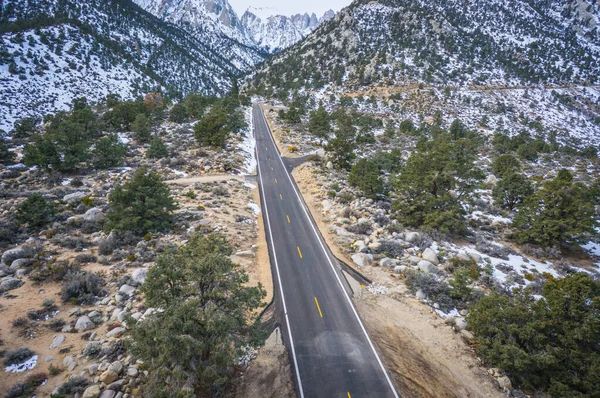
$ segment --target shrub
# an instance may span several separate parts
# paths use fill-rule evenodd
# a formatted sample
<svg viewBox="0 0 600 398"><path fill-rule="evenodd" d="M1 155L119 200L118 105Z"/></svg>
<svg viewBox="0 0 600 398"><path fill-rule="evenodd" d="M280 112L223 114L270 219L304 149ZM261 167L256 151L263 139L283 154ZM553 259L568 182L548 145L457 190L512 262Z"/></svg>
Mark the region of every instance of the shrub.
<svg viewBox="0 0 600 398"><path fill-rule="evenodd" d="M77 376L72 376L69 380L58 387L57 392L59 394L65 395L69 395L82 394L85 390L89 384L88 380L83 377Z"/></svg>
<svg viewBox="0 0 600 398"><path fill-rule="evenodd" d="M11 386L6 392L5 398L27 398L31 396L34 391L33 387L27 383L18 383Z"/></svg>
<svg viewBox="0 0 600 398"><path fill-rule="evenodd" d="M74 271L78 271L79 269L77 266L73 265L67 261L61 260L62 261L51 262L47 264L43 265L38 265L32 272L29 276L31 279L37 282L52 281L62 281L68 273Z"/></svg>
<svg viewBox="0 0 600 398"><path fill-rule="evenodd" d="M450 289L447 283L439 281L436 276L416 270L408 270L406 273L406 284L409 288L412 294L416 294L419 289L426 295L426 297L434 303L438 303L442 311L448 311L454 308L454 304L450 296Z"/></svg>
<svg viewBox="0 0 600 398"><path fill-rule="evenodd" d="M50 320L45 326L49 329L55 332L60 332L65 325L66 321L62 319L58 318L53 318L55 319Z"/></svg>
<svg viewBox="0 0 600 398"><path fill-rule="evenodd" d="M27 326L29 322L27 318L25 317L17 317L19 318L15 318L12 322L12 326L16 328L19 328Z"/></svg>
<svg viewBox="0 0 600 398"><path fill-rule="evenodd" d="M48 370L50 376L55 376L63 372L65 370L53 364L50 364Z"/></svg>
<svg viewBox="0 0 600 398"><path fill-rule="evenodd" d="M217 196L229 196L229 192L227 188L226 187L222 185L219 185L214 188L213 187L212 193Z"/></svg>
<svg viewBox="0 0 600 398"><path fill-rule="evenodd" d="M10 151L6 142L1 136L0 138L0 163L5 164L11 164L13 163L16 156L14 152Z"/></svg>
<svg viewBox="0 0 600 398"><path fill-rule="evenodd" d="M516 172L520 171L521 167L519 160L511 154L503 154L495 159L492 164L492 170L495 175L501 178L509 173Z"/></svg>
<svg viewBox="0 0 600 398"><path fill-rule="evenodd" d="M179 104L175 104L171 109L170 113L169 118L170 121L176 123L182 123L188 120L188 113L186 108L184 104L180 103Z"/></svg>
<svg viewBox="0 0 600 398"><path fill-rule="evenodd" d="M83 271L78 272L70 272L66 275L64 284L61 289L60 296L63 302L73 302L79 305L90 304L94 303L97 298L105 295L106 293L104 289L105 284L105 280L97 274L93 274Z"/></svg>
<svg viewBox="0 0 600 398"><path fill-rule="evenodd" d="M49 202L39 194L33 194L22 203L18 207L15 214L15 220L22 224L26 224L34 228L41 228L50 222L54 217L56 211L54 205Z"/></svg>
<svg viewBox="0 0 600 398"><path fill-rule="evenodd" d="M19 348L8 352L5 356L3 362L5 366L15 365L16 364L20 364L32 358L36 354L28 348Z"/></svg>
<svg viewBox="0 0 600 398"><path fill-rule="evenodd" d="M543 389L555 398L578 397L595 397L600 389L600 380L597 376L597 370L600 366L600 349L598 345L600 317L600 282L583 272L560 279L548 279L542 290L542 298L536 299L528 290L516 289L511 296L492 295L483 298L471 308L467 318L469 324L479 341L478 352L488 364L504 369L515 384L526 388Z"/></svg>
<svg viewBox="0 0 600 398"><path fill-rule="evenodd" d="M109 209L105 230L129 231L140 236L150 232L164 231L171 227L172 220L172 213L176 206L174 201L170 194L169 187L163 182L158 174L142 167L129 182L116 187L109 197Z"/></svg>

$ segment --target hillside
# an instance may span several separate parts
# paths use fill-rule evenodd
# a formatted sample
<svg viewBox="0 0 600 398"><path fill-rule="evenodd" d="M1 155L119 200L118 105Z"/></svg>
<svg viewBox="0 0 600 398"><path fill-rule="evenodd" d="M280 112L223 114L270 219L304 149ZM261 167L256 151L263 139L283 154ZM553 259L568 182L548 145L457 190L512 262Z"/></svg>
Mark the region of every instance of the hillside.
<svg viewBox="0 0 600 398"><path fill-rule="evenodd" d="M567 2L552 0L471 1L467 0L444 0L437 2L421 0L386 0L372 1L360 0L355 2L317 30L314 34L296 46L267 61L253 76L252 83L256 92L268 94L273 86L284 89L320 88L330 84L349 87L416 82L453 85L515 85L548 84L553 85L598 83L600 74L600 40L598 33L600 10L593 1L573 0Z"/></svg>
<svg viewBox="0 0 600 398"><path fill-rule="evenodd" d="M22 1L8 0L3 2L0 18L3 33L0 43L0 111L3 115L0 121L0 129L10 130L15 120L25 117L42 115L67 108L74 98L85 96L92 101L100 100L110 93L115 93L126 99L154 90L160 90L174 96L191 92L219 93L229 89L232 77L240 74L241 70L201 40L196 39L177 27L161 21L128 0L106 2L98 0L64 0Z"/></svg>

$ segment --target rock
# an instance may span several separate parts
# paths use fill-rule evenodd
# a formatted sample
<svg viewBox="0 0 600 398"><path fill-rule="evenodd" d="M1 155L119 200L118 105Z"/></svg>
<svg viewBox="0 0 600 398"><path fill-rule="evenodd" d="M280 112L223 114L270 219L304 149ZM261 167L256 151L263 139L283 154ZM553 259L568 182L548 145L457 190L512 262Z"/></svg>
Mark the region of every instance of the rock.
<svg viewBox="0 0 600 398"><path fill-rule="evenodd" d="M72 204L80 201L87 196L86 193L82 192L77 192L70 194L66 195L63 197L63 201L69 204Z"/></svg>
<svg viewBox="0 0 600 398"><path fill-rule="evenodd" d="M332 203L328 200L324 200L322 203L323 210L327 212L331 211L333 207Z"/></svg>
<svg viewBox="0 0 600 398"><path fill-rule="evenodd" d="M133 272L132 277L133 280L137 286L142 286L145 281L147 276L148 270L146 269L138 269Z"/></svg>
<svg viewBox="0 0 600 398"><path fill-rule="evenodd" d="M455 323L454 327L455 331L459 332L465 329L468 325L466 321L461 317L457 317L459 318L455 318Z"/></svg>
<svg viewBox="0 0 600 398"><path fill-rule="evenodd" d="M439 261L437 255L437 254L434 250L430 248L426 248L422 254L422 258L427 261L435 265L439 265Z"/></svg>
<svg viewBox="0 0 600 398"><path fill-rule="evenodd" d="M374 241L368 245L368 248L372 251L376 253L380 250L382 245L380 241L376 240Z"/></svg>
<svg viewBox="0 0 600 398"><path fill-rule="evenodd" d="M415 256L409 256L408 258L408 262L412 265L416 265L423 260L419 257Z"/></svg>
<svg viewBox="0 0 600 398"><path fill-rule="evenodd" d="M99 397L101 393L100 386L96 385L92 385L85 390L82 396L82 398L97 398Z"/></svg>
<svg viewBox="0 0 600 398"><path fill-rule="evenodd" d="M115 373L118 375L122 372L123 368L123 364L119 361L114 361L114 362L110 364L107 370Z"/></svg>
<svg viewBox="0 0 600 398"><path fill-rule="evenodd" d="M135 293L136 289L135 287L125 284L120 287L119 292L120 294L131 297Z"/></svg>
<svg viewBox="0 0 600 398"><path fill-rule="evenodd" d="M11 265L14 260L21 259L28 259L32 257L33 253L31 249L27 248L15 248L17 249L6 250L2 255L1 262L5 265Z"/></svg>
<svg viewBox="0 0 600 398"><path fill-rule="evenodd" d="M486 178L485 183L487 185L491 185L495 186L499 181L499 180L495 175L491 174Z"/></svg>
<svg viewBox="0 0 600 398"><path fill-rule="evenodd" d="M97 364L93 364L88 367L88 371L91 376L95 376L98 371L99 365Z"/></svg>
<svg viewBox="0 0 600 398"><path fill-rule="evenodd" d="M137 377L138 373L139 375L139 370L135 367L129 367L127 370L127 375L130 377Z"/></svg>
<svg viewBox="0 0 600 398"><path fill-rule="evenodd" d="M11 264L9 270L14 271L15 271L22 267L26 266L30 263L30 259L15 259Z"/></svg>
<svg viewBox="0 0 600 398"><path fill-rule="evenodd" d="M475 337L473 333L467 330L461 330L460 333L461 337L467 342L469 342L475 339Z"/></svg>
<svg viewBox="0 0 600 398"><path fill-rule="evenodd" d="M103 318L101 313L97 311L92 311L92 312L88 314L88 316L95 324L99 324L103 323Z"/></svg>
<svg viewBox="0 0 600 398"><path fill-rule="evenodd" d="M68 356L64 358L63 362L63 366L69 370L69 371L73 371L77 366L78 365L74 357L72 356Z"/></svg>
<svg viewBox="0 0 600 398"><path fill-rule="evenodd" d="M479 254L473 253L469 253L469 257L474 260L478 263L480 262L482 258Z"/></svg>
<svg viewBox="0 0 600 398"><path fill-rule="evenodd" d="M256 254L254 252L250 251L239 251L235 253L235 256L245 258L255 258L256 256Z"/></svg>
<svg viewBox="0 0 600 398"><path fill-rule="evenodd" d="M112 390L115 391L119 390L126 384L126 380L125 379L121 379L109 384L107 387L108 390Z"/></svg>
<svg viewBox="0 0 600 398"><path fill-rule="evenodd" d="M417 241L420 237L420 234L416 232L407 232L404 239L406 242L413 243Z"/></svg>
<svg viewBox="0 0 600 398"><path fill-rule="evenodd" d="M434 272L436 268L435 267L433 264L428 261L424 260L421 260L417 265L418 268L422 271L426 273L430 273Z"/></svg>
<svg viewBox="0 0 600 398"><path fill-rule="evenodd" d="M119 320L123 320L121 319L120 318L120 314L126 311L119 308L115 308L110 318L111 321Z"/></svg>
<svg viewBox="0 0 600 398"><path fill-rule="evenodd" d="M333 168L333 164L330 160L326 165L327 169L332 170Z"/></svg>
<svg viewBox="0 0 600 398"><path fill-rule="evenodd" d="M21 278L25 276L30 271L27 269L20 269L16 271L15 276Z"/></svg>
<svg viewBox="0 0 600 398"><path fill-rule="evenodd" d="M394 272L398 274L400 274L404 272L407 268L406 266L400 265L394 267Z"/></svg>
<svg viewBox="0 0 600 398"><path fill-rule="evenodd" d="M352 261L353 259L354 263L360 267L369 266L373 264L373 257L371 254L357 253L352 256Z"/></svg>
<svg viewBox="0 0 600 398"><path fill-rule="evenodd" d="M75 328L79 333L96 328L96 326L94 322L87 316L82 316L77 319L75 326Z"/></svg>
<svg viewBox="0 0 600 398"><path fill-rule="evenodd" d="M104 391L103 391L99 398L114 398L116 394L116 392L112 390L106 390Z"/></svg>
<svg viewBox="0 0 600 398"><path fill-rule="evenodd" d="M65 342L66 338L66 336L64 335L58 335L56 336L55 336L49 348L52 350L55 349Z"/></svg>
<svg viewBox="0 0 600 398"><path fill-rule="evenodd" d="M94 222L98 222L102 221L105 217L103 212L101 208L97 207L89 209L84 215L83 218L85 221Z"/></svg>
<svg viewBox="0 0 600 398"><path fill-rule="evenodd" d="M20 279L19 279L12 277L4 277L0 283L0 292L3 292L16 289L22 286L25 283Z"/></svg>
<svg viewBox="0 0 600 398"><path fill-rule="evenodd" d="M51 356L49 355L45 357L45 362L48 363L52 362L54 360L54 356Z"/></svg>
<svg viewBox="0 0 600 398"><path fill-rule="evenodd" d="M388 258L384 258L380 260L379 264L383 267L394 267L396 264L392 259Z"/></svg>
<svg viewBox="0 0 600 398"><path fill-rule="evenodd" d="M103 372L99 379L102 382L107 385L112 383L118 379L118 374L112 371L108 370L104 371L106 372Z"/></svg>
<svg viewBox="0 0 600 398"><path fill-rule="evenodd" d="M106 337L111 338L118 338L122 336L127 330L123 327L118 327L110 331L106 334Z"/></svg>
<svg viewBox="0 0 600 398"><path fill-rule="evenodd" d="M358 253L366 253L368 252L368 248L366 244L361 240L357 240L353 245Z"/></svg>
<svg viewBox="0 0 600 398"><path fill-rule="evenodd" d="M497 379L497 380L499 387L506 390L511 391L512 389L512 384L510 380L507 376L502 376Z"/></svg>
<svg viewBox="0 0 600 398"><path fill-rule="evenodd" d="M417 299L421 300L425 300L427 297L425 293L420 289L418 289L415 295Z"/></svg>

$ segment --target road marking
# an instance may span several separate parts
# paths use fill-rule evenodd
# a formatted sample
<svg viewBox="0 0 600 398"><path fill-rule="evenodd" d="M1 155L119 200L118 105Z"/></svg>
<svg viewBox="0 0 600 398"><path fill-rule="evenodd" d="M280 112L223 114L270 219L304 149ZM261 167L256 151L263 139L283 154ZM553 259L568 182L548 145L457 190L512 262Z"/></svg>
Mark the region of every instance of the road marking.
<svg viewBox="0 0 600 398"><path fill-rule="evenodd" d="M282 194L280 194L280 200L283 200Z"/></svg>
<svg viewBox="0 0 600 398"><path fill-rule="evenodd" d="M349 398L351 398L351 396L350 392L347 393L348 397Z"/></svg>
<svg viewBox="0 0 600 398"><path fill-rule="evenodd" d="M321 236L316 227L294 184L292 179L279 153L279 159L282 166L285 171L288 178L296 195L300 205L303 210L322 249L328 260L328 262L345 297L366 338L373 353L376 358L379 365L395 398L399 397L389 375L384 366L382 361L377 352L374 345L351 300L343 285L341 280L326 249ZM292 351L296 368L296 372L298 379L301 398L304 396L301 382L298 371L293 343L291 340ZM265 119L264 112L260 112L262 121L265 126L269 136L274 145L276 145L274 139ZM288 328L291 339L291 328ZM281 277L279 279L281 288Z"/></svg>
<svg viewBox="0 0 600 398"><path fill-rule="evenodd" d="M303 258L303 256L300 248L298 246L297 248L298 252L301 259Z"/></svg>
<svg viewBox="0 0 600 398"><path fill-rule="evenodd" d="M268 151L268 147L265 147L265 150Z"/></svg>
<svg viewBox="0 0 600 398"><path fill-rule="evenodd" d="M279 183L278 182L276 178L274 179L275 183Z"/></svg>
<svg viewBox="0 0 600 398"><path fill-rule="evenodd" d="M271 167L271 170L274 171L274 169L275 168Z"/></svg>
<svg viewBox="0 0 600 398"><path fill-rule="evenodd" d="M317 298L315 296L314 298L315 302L321 318L323 318L323 315Z"/></svg>
<svg viewBox="0 0 600 398"><path fill-rule="evenodd" d="M288 223L292 223L291 222L289 215L286 216L287 218Z"/></svg>
<svg viewBox="0 0 600 398"><path fill-rule="evenodd" d="M290 325L282 282L277 258L276 249L274 244L267 203L263 184L260 184L260 187L265 208L264 216L265 216L271 242L271 248L273 253L276 271L278 281L281 292L283 308L289 337L296 377L298 381L298 385L300 398L304 398L303 388L296 355L294 342ZM257 161L258 172L261 182L262 180L262 176L260 164L260 161ZM264 117L264 114L260 114Z"/></svg>

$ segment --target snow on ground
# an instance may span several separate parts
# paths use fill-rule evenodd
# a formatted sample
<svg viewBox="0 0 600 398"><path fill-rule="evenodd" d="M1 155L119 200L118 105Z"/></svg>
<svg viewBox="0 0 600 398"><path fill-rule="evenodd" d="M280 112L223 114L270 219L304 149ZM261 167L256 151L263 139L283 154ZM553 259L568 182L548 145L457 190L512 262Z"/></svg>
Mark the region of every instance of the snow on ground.
<svg viewBox="0 0 600 398"><path fill-rule="evenodd" d="M247 174L254 174L256 170L257 164L255 155L256 145L256 140L253 133L253 116L252 109L250 106L246 111L246 121L249 127L243 133L243 140L240 144L240 148L245 159L244 164L244 169Z"/></svg>
<svg viewBox="0 0 600 398"><path fill-rule="evenodd" d="M248 207L252 209L253 213L257 216L261 213L261 209L259 205L252 201L251 200L248 204Z"/></svg>
<svg viewBox="0 0 600 398"><path fill-rule="evenodd" d="M29 359L21 364L17 364L11 365L5 368L5 372L18 373L24 372L24 371L33 369L37 364L38 359L38 355L34 355Z"/></svg>

